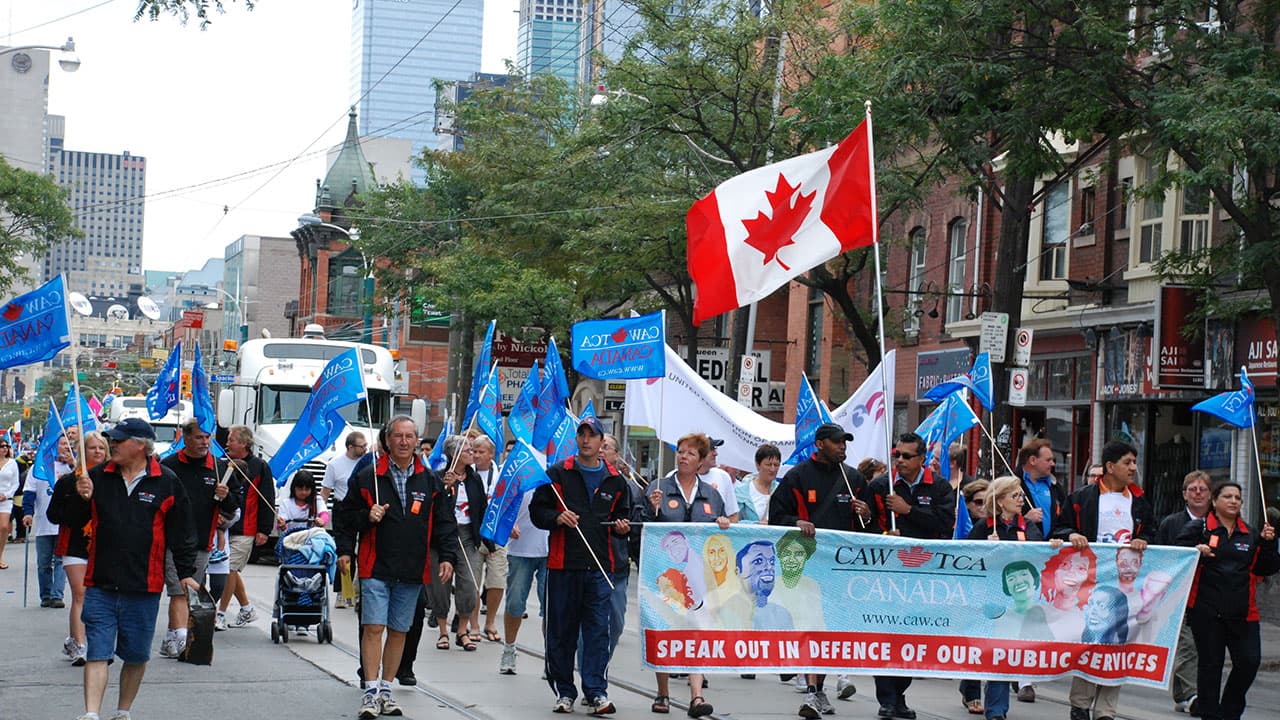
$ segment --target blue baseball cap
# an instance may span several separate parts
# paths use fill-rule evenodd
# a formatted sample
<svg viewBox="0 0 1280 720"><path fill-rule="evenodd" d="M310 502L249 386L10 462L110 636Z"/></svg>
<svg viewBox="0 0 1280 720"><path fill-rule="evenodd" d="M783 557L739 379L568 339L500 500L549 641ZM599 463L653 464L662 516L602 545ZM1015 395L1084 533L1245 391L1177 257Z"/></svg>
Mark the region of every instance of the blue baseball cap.
<svg viewBox="0 0 1280 720"><path fill-rule="evenodd" d="M579 431L584 427L588 427L596 434L602 436L606 433L601 422L597 417L591 416L582 419L579 423L577 429Z"/></svg>
<svg viewBox="0 0 1280 720"><path fill-rule="evenodd" d="M128 439L155 440L156 436L154 430L150 424L140 418L132 417L120 421L110 429L106 430L104 434L112 440L121 441Z"/></svg>

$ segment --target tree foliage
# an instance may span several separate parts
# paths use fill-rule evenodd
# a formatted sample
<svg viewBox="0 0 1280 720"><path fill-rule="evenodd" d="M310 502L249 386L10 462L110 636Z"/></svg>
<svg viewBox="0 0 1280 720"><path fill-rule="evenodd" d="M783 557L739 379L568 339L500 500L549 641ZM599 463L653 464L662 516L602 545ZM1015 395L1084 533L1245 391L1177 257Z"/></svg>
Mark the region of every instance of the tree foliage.
<svg viewBox="0 0 1280 720"><path fill-rule="evenodd" d="M177 18L184 25L193 17L199 21L201 29L206 29L211 22L210 12L225 13L224 0L138 0L134 19L138 20L145 17L152 21L156 21L163 15L170 15ZM253 10L257 0L243 0L246 9ZM232 4L237 0L226 0L226 4Z"/></svg>
<svg viewBox="0 0 1280 720"><path fill-rule="evenodd" d="M67 204L67 192L46 176L11 166L0 155L0 294L7 292L16 279L29 277L23 263L24 257L40 256L51 242L80 235Z"/></svg>

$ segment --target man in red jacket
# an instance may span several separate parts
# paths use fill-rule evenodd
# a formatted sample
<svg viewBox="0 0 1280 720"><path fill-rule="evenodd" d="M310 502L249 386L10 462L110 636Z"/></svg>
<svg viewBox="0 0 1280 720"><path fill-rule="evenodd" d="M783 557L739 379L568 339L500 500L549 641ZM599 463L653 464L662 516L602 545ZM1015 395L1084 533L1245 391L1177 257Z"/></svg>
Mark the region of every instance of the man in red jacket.
<svg viewBox="0 0 1280 720"><path fill-rule="evenodd" d="M127 418L108 431L112 459L81 476L76 484L76 496L70 499L64 515L72 528L91 523L91 538L85 579L86 593L82 615L86 628L87 648L84 680L85 686L86 720L97 720L109 677L107 664L114 654L122 659L117 717L126 717L143 679L150 652L164 579L164 552L170 550L181 585L194 589L199 587L193 578L195 555L192 524L187 498L174 474L151 457L155 436L150 424L138 418Z"/></svg>
<svg viewBox="0 0 1280 720"><path fill-rule="evenodd" d="M419 442L413 419L403 415L394 417L382 430L380 441L386 452L356 474L340 507L337 541L338 563L345 573L357 548L360 591L362 677L365 686L358 718L370 720L381 715L402 715L402 711L391 695L391 682L397 672L422 587L434 577L429 557L433 549L440 561L434 576L446 584L453 577L454 549L459 547L453 497L438 477L414 454ZM445 472L464 474L467 467L460 465Z"/></svg>

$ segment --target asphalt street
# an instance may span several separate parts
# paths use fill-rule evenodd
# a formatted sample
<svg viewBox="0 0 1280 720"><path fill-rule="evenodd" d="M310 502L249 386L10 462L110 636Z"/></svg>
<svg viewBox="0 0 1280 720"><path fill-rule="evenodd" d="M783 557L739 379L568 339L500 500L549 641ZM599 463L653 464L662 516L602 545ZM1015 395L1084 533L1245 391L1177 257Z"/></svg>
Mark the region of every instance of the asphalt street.
<svg viewBox="0 0 1280 720"><path fill-rule="evenodd" d="M356 683L356 624L352 610L333 610L335 644L319 645L313 633L273 646L268 634L276 568L259 564L248 568L250 594L262 617L247 628L217 633L213 666L192 666L153 655L133 718L354 718L360 701ZM531 598L530 617L522 629L516 676L503 676L496 672L502 644L483 641L476 652L434 649L434 630L427 629L416 667L419 686L395 690L408 718L550 718L554 696L540 677L542 644L537 629L536 601ZM80 673L59 653L66 630L66 610L40 609L33 575L29 578L28 607L22 608L23 545L8 545L4 555L11 568L0 572L0 720L71 720L83 711ZM794 718L802 697L770 674L753 680L714 674L704 695L716 708L715 718ZM626 629L610 669L610 695L619 709L617 717L656 717L648 710L654 690L653 674L640 668L638 618L633 595ZM1272 717L1280 704L1280 628L1267 624L1264 634L1264 669L1250 691L1248 717ZM907 695L922 720L968 719L954 680L917 680ZM1175 720L1188 717L1174 712L1166 691L1129 686L1121 694L1121 716L1131 720ZM1067 680L1038 684L1038 701L1032 704L1014 702L1009 717L1019 720L1067 720ZM848 701L834 701L838 717L872 720L877 710L870 676L855 679L859 692ZM682 716L688 689L673 681L673 716ZM108 712L115 708L115 668L104 708ZM153 646L158 652L160 631Z"/></svg>

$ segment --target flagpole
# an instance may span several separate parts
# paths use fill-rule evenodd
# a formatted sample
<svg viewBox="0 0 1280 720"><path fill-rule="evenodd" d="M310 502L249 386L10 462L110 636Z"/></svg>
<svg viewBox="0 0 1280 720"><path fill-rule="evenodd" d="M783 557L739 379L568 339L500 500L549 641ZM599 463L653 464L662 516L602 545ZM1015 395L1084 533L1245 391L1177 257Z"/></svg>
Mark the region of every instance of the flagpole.
<svg viewBox="0 0 1280 720"><path fill-rule="evenodd" d="M593 549L587 540L583 531L579 525L575 525L574 528L578 533L591 556L609 586L611 590L615 589L608 572L605 571L601 562ZM560 502L565 512L568 512L567 504L553 482L550 486Z"/></svg>
<svg viewBox="0 0 1280 720"><path fill-rule="evenodd" d="M1267 524L1266 510L1267 506L1257 437L1256 432L1256 411L1252 406L1252 393L1249 408L1250 418L1250 428L1253 451L1255 458L1255 463L1258 474L1258 484L1262 509L1263 525ZM1247 367L1242 365L1240 371L1242 378L1248 379Z"/></svg>
<svg viewBox="0 0 1280 720"><path fill-rule="evenodd" d="M892 430L893 416L893 398L888 395L884 363L886 353L884 335L885 325L883 303L882 273L880 260L878 232L878 206L871 101L867 100L865 104L865 122L867 126L867 147L870 181L870 201L872 212L871 231L875 273L876 303L878 322L878 338L880 358L880 374L882 395L885 397L886 411L884 416L886 445L886 472L889 496L894 495L893 470L892 466L893 438ZM891 530L896 530L896 514L890 512L889 517Z"/></svg>
<svg viewBox="0 0 1280 720"><path fill-rule="evenodd" d="M78 345L75 334L71 328L70 309L64 301L63 305L69 334L71 338L71 366L74 389L77 401L76 408L79 452L76 462L76 474L81 474L87 469L85 465L85 445L83 421L82 399L78 375L77 351ZM64 273L62 277L64 291L66 287L66 278Z"/></svg>

